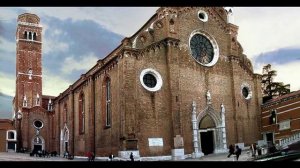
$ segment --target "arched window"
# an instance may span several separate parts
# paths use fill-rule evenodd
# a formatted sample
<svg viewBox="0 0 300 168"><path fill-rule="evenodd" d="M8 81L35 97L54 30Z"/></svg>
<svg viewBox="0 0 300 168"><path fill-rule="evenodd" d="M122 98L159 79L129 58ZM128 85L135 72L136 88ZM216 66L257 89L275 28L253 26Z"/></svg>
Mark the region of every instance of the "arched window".
<svg viewBox="0 0 300 168"><path fill-rule="evenodd" d="M85 102L84 95L82 92L79 97L79 133L82 134L84 133L85 127L84 128L85 122Z"/></svg>
<svg viewBox="0 0 300 168"><path fill-rule="evenodd" d="M14 134L14 132L9 132L9 133L8 137L9 135L8 139L15 139Z"/></svg>
<svg viewBox="0 0 300 168"><path fill-rule="evenodd" d="M25 39L29 38L26 36L28 35L26 30L24 34L24 39Z"/></svg>
<svg viewBox="0 0 300 168"><path fill-rule="evenodd" d="M33 40L37 41L36 40L36 33L34 31L33 36Z"/></svg>
<svg viewBox="0 0 300 168"><path fill-rule="evenodd" d="M106 120L106 126L109 127L111 126L111 82L109 78L106 78L105 83L105 96L106 94L105 98L106 104L105 108Z"/></svg>
<svg viewBox="0 0 300 168"><path fill-rule="evenodd" d="M63 122L66 123L67 121L67 105L65 102L64 106L63 115Z"/></svg>
<svg viewBox="0 0 300 168"><path fill-rule="evenodd" d="M32 32L29 32L29 40L32 40Z"/></svg>

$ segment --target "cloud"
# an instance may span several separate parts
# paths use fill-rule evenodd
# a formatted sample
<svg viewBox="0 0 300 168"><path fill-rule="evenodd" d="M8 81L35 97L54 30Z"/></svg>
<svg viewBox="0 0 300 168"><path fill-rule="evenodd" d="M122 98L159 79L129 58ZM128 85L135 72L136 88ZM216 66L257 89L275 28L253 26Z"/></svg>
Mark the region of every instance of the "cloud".
<svg viewBox="0 0 300 168"><path fill-rule="evenodd" d="M12 97L0 92L0 117L1 119L5 118L6 119L11 119L12 115L12 103L13 97Z"/></svg>
<svg viewBox="0 0 300 168"><path fill-rule="evenodd" d="M37 8L30 8L33 13L35 13L42 18L46 16L52 16L60 19L61 20L66 20L72 18L72 21L76 21L91 20L101 25L105 29L120 35L125 36L130 36L134 34L140 27L144 25L144 23L154 15L158 7L88 7L80 8L66 7L68 8L62 7L58 7L54 8L50 7L42 8ZM27 6L22 9L28 10ZM133 18L129 16L134 16L134 22Z"/></svg>
<svg viewBox="0 0 300 168"><path fill-rule="evenodd" d="M1 43L0 48L0 52L4 52L4 51L6 52L10 52L15 53L16 51L16 43L15 41L11 42L13 41L9 41L4 38L0 36L0 45ZM2 57L1 55L1 61L4 57L3 55ZM10 59L11 61L11 58L9 57L5 57L6 58Z"/></svg>
<svg viewBox="0 0 300 168"><path fill-rule="evenodd" d="M282 48L277 50L261 54L256 57L254 62L256 67L258 64L284 64L300 60L300 48Z"/></svg>
<svg viewBox="0 0 300 168"><path fill-rule="evenodd" d="M43 95L46 95L57 96L68 88L72 83L64 78L63 76L54 74L47 70L45 70L43 74Z"/></svg>
<svg viewBox="0 0 300 168"><path fill-rule="evenodd" d="M244 49L244 53L249 57L252 58L264 52L268 52L277 50L279 48L284 48L291 47L295 48L300 47L300 33L295 33L299 31L300 23L300 19L295 19L295 17L300 16L300 11L298 7L294 8L290 7L286 8L273 8L269 7L267 8L255 7L247 8L241 7L243 8L234 8L235 23L239 28L239 32L238 39Z"/></svg>
<svg viewBox="0 0 300 168"><path fill-rule="evenodd" d="M69 49L69 44L65 42L61 42L56 40L51 40L48 38L46 39L44 39L43 44L43 54L52 54L52 52L67 52Z"/></svg>
<svg viewBox="0 0 300 168"><path fill-rule="evenodd" d="M11 96L14 96L15 94L15 76L10 74L5 74L2 72L0 72L0 83L1 83L0 87L0 91L4 94Z"/></svg>
<svg viewBox="0 0 300 168"><path fill-rule="evenodd" d="M85 55L78 58L73 57L75 56L66 57L61 67L62 67L61 71L65 74L69 74L73 72L74 71L84 70L88 70L94 66L97 63L98 59L94 54L90 53L87 55Z"/></svg>

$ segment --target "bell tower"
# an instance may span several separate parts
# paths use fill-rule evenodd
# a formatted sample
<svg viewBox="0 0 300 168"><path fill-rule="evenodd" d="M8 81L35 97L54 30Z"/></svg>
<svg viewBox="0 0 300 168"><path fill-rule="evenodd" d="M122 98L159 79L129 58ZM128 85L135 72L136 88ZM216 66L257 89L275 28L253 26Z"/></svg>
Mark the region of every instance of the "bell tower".
<svg viewBox="0 0 300 168"><path fill-rule="evenodd" d="M36 14L25 13L18 16L17 24L16 37L16 86L15 105L16 111L23 108L30 108L41 105L42 85L42 27L39 23L40 19Z"/></svg>

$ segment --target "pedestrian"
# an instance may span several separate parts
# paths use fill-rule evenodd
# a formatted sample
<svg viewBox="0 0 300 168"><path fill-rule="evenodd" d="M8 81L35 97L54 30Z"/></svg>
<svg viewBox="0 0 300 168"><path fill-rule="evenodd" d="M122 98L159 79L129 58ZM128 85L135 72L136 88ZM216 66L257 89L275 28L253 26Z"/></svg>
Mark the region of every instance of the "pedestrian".
<svg viewBox="0 0 300 168"><path fill-rule="evenodd" d="M88 161L92 161L92 154L89 150L89 152L87 152L86 156L88 157Z"/></svg>
<svg viewBox="0 0 300 168"><path fill-rule="evenodd" d="M229 153L227 157L229 158L233 153L234 155L234 150L235 150L233 145L231 144L229 147Z"/></svg>
<svg viewBox="0 0 300 168"><path fill-rule="evenodd" d="M111 152L109 155L109 161L112 161L113 159L113 154Z"/></svg>
<svg viewBox="0 0 300 168"><path fill-rule="evenodd" d="M251 144L250 148L252 153L252 157L255 157L257 148L256 147L256 143L252 143L254 144Z"/></svg>
<svg viewBox="0 0 300 168"><path fill-rule="evenodd" d="M235 152L235 154L238 162L238 159L241 154L241 148L238 147L240 146L236 145L236 148L234 154Z"/></svg>
<svg viewBox="0 0 300 168"><path fill-rule="evenodd" d="M95 159L95 155L92 151L91 153L91 161L94 161Z"/></svg>
<svg viewBox="0 0 300 168"><path fill-rule="evenodd" d="M69 153L70 152L66 151L64 152L64 156L62 157L67 158L68 158Z"/></svg>
<svg viewBox="0 0 300 168"><path fill-rule="evenodd" d="M132 152L131 151L130 158L132 162L134 161L134 157Z"/></svg>

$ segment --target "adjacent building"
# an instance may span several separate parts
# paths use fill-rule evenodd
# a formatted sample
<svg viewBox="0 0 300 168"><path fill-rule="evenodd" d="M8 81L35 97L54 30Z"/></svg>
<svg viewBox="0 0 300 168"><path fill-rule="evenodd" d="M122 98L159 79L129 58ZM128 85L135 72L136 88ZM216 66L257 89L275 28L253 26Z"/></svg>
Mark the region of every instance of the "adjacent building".
<svg viewBox="0 0 300 168"><path fill-rule="evenodd" d="M262 105L262 130L263 138L266 142L279 144L279 141L287 138L300 132L300 91L296 91L268 101Z"/></svg>
<svg viewBox="0 0 300 168"><path fill-rule="evenodd" d="M14 129L12 120L6 119L0 119L0 152L16 152L17 148L17 134L15 129Z"/></svg>

